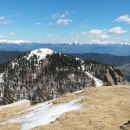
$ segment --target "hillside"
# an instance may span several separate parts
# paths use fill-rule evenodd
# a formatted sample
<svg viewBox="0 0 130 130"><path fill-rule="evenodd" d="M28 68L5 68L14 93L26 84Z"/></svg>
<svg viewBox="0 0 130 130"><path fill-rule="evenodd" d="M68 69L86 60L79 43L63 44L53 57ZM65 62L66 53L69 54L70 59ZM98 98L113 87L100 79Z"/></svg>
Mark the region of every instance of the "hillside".
<svg viewBox="0 0 130 130"><path fill-rule="evenodd" d="M25 52L15 51L0 51L0 63L1 63L13 60L14 59L18 56L24 53Z"/></svg>
<svg viewBox="0 0 130 130"><path fill-rule="evenodd" d="M120 69L126 77L128 80L129 82L130 80L130 56L119 56L107 54L91 53L85 53L79 54L81 53L77 53L73 54L69 54L76 57L81 58L85 60L87 59L88 60L96 61L100 63L109 65L113 65Z"/></svg>
<svg viewBox="0 0 130 130"><path fill-rule="evenodd" d="M98 62L104 64L117 66L125 75L130 82L129 68L130 69L129 65L127 64L130 64L130 56L119 56L107 54L91 53L70 53L72 54L68 54L70 55L81 58L85 60L90 60ZM3 68L3 62L7 62L7 64L9 60L10 61L14 59L20 55L24 54L25 53L27 52L15 51L0 51L0 73L2 72Z"/></svg>
<svg viewBox="0 0 130 130"><path fill-rule="evenodd" d="M85 60L87 59L88 60L96 61L101 63L110 65L119 66L130 63L130 56L120 56L107 54L93 53L74 53L70 55L81 58Z"/></svg>
<svg viewBox="0 0 130 130"><path fill-rule="evenodd" d="M67 92L72 92L83 89L83 88L92 86L99 87L105 85L113 85L126 84L128 83L126 79L123 75L120 70L112 66L109 66L95 62L90 61L88 60L84 60L60 53L55 52L49 49L43 48L41 49L37 49L30 52L28 52L22 55L5 65L3 72L1 73L0 96L0 101L1 105L6 104L12 103L23 99L29 99L33 104L49 100L59 96Z"/></svg>
<svg viewBox="0 0 130 130"><path fill-rule="evenodd" d="M117 67L121 70L128 80L130 83L130 63L126 63L128 64L124 64Z"/></svg>
<svg viewBox="0 0 130 130"><path fill-rule="evenodd" d="M58 105L65 103L70 102L74 99L80 98L81 101L76 105L82 105L82 108L72 111L71 110L61 115L57 118L48 124L49 123L44 123L47 125L42 125L38 126L35 128L36 124L39 122L39 118L37 116L37 120L34 126L34 130L130 130L130 126L128 122L130 119L130 86L110 86L106 87L94 88L89 88L73 93L69 93L65 94L62 96L51 101L49 102L54 104L53 109L56 110ZM1 111L0 112L0 123L7 121L11 123L6 124L5 122L4 125L0 124L0 130L20 130L22 126L26 126L26 128L33 125L31 125L34 120L35 122L35 117L33 121L31 116L27 116L31 118L27 120L29 121L24 120L24 122L18 122L19 118L17 117L25 117L31 113L34 114L38 114L42 109L43 104L39 104L39 105L32 106L29 108L24 109L23 107L19 108L18 108L14 106L14 108L7 108ZM45 122L44 119L44 114L39 115L41 116L39 117L43 119L43 122ZM46 111L46 117L50 114ZM31 130L29 129L24 129L27 130ZM46 104L45 102L44 105Z"/></svg>
<svg viewBox="0 0 130 130"><path fill-rule="evenodd" d="M119 56L107 54L91 53L70 53L72 54L68 54L70 55L81 58L85 60L90 60L98 62L104 64L117 66L123 73L126 77L129 82L130 80L130 71L129 73L130 69L129 65L130 63L130 56ZM9 60L10 61L14 59L18 56L23 54L27 52L13 51L0 51L0 72L1 74L4 68L3 67L3 61L4 62L8 62L6 63L4 63L4 64L8 64Z"/></svg>

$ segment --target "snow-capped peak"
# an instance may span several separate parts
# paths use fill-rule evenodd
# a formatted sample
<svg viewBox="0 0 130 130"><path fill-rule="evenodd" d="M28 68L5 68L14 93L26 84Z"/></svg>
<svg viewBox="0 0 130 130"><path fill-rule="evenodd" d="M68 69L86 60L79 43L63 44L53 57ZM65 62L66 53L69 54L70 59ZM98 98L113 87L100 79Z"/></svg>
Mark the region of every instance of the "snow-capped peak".
<svg viewBox="0 0 130 130"><path fill-rule="evenodd" d="M33 56L36 55L37 56L39 60L44 59L45 59L47 55L50 55L54 53L51 49L45 48L40 48L42 49L37 49L30 52L28 56L28 60L29 59Z"/></svg>

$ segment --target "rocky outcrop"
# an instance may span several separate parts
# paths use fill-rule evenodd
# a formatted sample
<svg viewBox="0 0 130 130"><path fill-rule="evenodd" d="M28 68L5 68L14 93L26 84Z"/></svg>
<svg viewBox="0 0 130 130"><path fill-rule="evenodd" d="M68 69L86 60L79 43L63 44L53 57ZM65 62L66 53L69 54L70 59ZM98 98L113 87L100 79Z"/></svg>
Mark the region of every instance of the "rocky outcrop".
<svg viewBox="0 0 130 130"><path fill-rule="evenodd" d="M125 78L122 72L116 68L111 66L107 67L103 70L107 72L103 73L101 72L100 74L100 72L97 74L95 75L97 76L102 80L103 80L105 85L111 85L109 86L114 85L121 85L128 84L128 82ZM100 76L101 75L103 76Z"/></svg>
<svg viewBox="0 0 130 130"><path fill-rule="evenodd" d="M130 120L126 123L124 123L121 127L120 125L120 130L130 130Z"/></svg>
<svg viewBox="0 0 130 130"><path fill-rule="evenodd" d="M52 50L46 49L40 49L32 51L20 56L8 64L8 65L5 69L3 76L3 81L0 86L1 105L2 104L7 104L23 99L29 99L32 103L36 103L41 102L52 99L61 95L67 92L73 92L79 90L80 90L86 87L95 86L99 87L103 85L110 85L127 84L127 81L121 72L117 69L111 66L106 66L108 65L101 64L87 60L84 60L67 55L66 55L59 53L53 52Z"/></svg>

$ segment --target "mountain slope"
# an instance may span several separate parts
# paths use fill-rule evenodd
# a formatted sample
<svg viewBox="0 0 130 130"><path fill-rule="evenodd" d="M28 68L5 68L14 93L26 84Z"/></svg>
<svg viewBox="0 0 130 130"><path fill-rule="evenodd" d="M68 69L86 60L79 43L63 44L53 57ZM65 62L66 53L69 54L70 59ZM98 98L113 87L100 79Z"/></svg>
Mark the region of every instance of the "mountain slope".
<svg viewBox="0 0 130 130"><path fill-rule="evenodd" d="M125 130L129 130L130 128L129 124L127 123L130 119L130 104L129 106L130 98L130 86L126 86L120 85L122 86L113 86L94 88L89 88L73 93L69 93L65 94L62 96L51 101L54 105L52 108L56 105L56 109L58 105L71 102L73 99L77 99L78 98L83 97L79 103L77 103L77 106L82 104L82 108L78 110L74 111L70 111L61 115L57 119L52 122L45 125L39 125L36 127L34 126L32 130L96 130ZM41 104L41 108L43 107L43 103L36 105L26 109L22 108L18 108L14 106L14 108L5 109L1 111L0 112L0 123L5 121L6 122L29 115L29 114L35 110L36 111L32 114L39 114L39 110L42 111L42 110L48 114L50 114L44 109L39 109ZM33 118L30 118L28 124L26 121L21 123L17 123L18 121L10 123L4 125L0 125L0 130L20 130L22 125L22 124L27 123L26 127L30 127L32 126ZM39 116L44 120L45 118L44 113ZM61 109L57 112L62 111ZM37 121L34 123L37 124Z"/></svg>
<svg viewBox="0 0 130 130"><path fill-rule="evenodd" d="M70 54L73 56L81 58L85 60L87 59L88 60L96 61L104 64L113 65L120 69L126 77L128 80L129 82L130 80L130 56L118 56L106 54L90 53L85 53L81 54L77 53L78 54Z"/></svg>
<svg viewBox="0 0 130 130"><path fill-rule="evenodd" d="M42 48L44 49L39 49L32 51L20 56L14 60L9 63L5 68L3 73L3 81L1 82L0 89L0 97L1 104L6 104L23 99L27 99L31 100L32 103L36 103L41 102L52 99L61 95L67 92L72 92L83 89L83 88L92 86L96 86L98 87L104 85L127 84L127 81L121 72L117 69L111 66L106 66L108 65L101 64L87 60L84 60L67 55L66 55L59 53L53 52L52 50Z"/></svg>
<svg viewBox="0 0 130 130"><path fill-rule="evenodd" d="M129 82L130 80L130 63L125 64L117 67L125 74L125 75Z"/></svg>
<svg viewBox="0 0 130 130"><path fill-rule="evenodd" d="M92 53L71 53L70 55L81 58L82 59L86 60L90 60L99 62L103 64L113 65L118 67L123 73L126 77L129 82L130 80L130 71L129 73L130 67L129 68L130 60L130 56L118 56L106 54ZM14 59L18 56L23 54L26 52L10 51L0 51L0 73L2 73L4 69L3 67L3 63L3 62L7 62L5 63L4 64L8 64L8 61L10 61ZM7 65L4 65L5 66Z"/></svg>
<svg viewBox="0 0 130 130"><path fill-rule="evenodd" d="M58 118L63 114L71 111L78 110L82 108L82 106L80 102L82 101L82 97L81 97L74 99L71 101L64 103L57 104L57 105L52 102L54 101L50 101L43 103L40 104L25 110L28 113L26 114L21 117L15 118L10 120L6 122L0 123L0 125L5 125L9 123L18 123L18 122L22 124L21 129L22 130L31 130L31 129L41 125L45 125L50 123L54 121ZM31 112L28 112L29 111ZM28 123L29 122L31 123Z"/></svg>

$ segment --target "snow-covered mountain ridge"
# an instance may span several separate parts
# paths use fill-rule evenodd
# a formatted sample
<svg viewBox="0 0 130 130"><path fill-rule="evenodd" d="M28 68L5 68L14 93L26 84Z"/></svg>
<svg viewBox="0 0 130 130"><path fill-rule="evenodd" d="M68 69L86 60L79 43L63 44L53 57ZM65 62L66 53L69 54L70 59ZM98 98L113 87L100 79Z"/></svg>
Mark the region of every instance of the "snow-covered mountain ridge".
<svg viewBox="0 0 130 130"><path fill-rule="evenodd" d="M129 56L130 54L130 45L128 44L110 44L112 43L104 44L88 44L90 43L82 44L75 44L59 43L30 43L14 44L13 43L11 44L0 43L0 50L5 51L25 51L23 52L27 51L43 48L49 48L53 50L54 51L64 53L92 53L107 54L122 56Z"/></svg>
<svg viewBox="0 0 130 130"><path fill-rule="evenodd" d="M37 49L30 52L28 52L20 56L9 63L5 68L5 70L1 80L2 81L0 85L0 100L1 104L6 104L14 102L23 99L27 99L31 100L32 103L36 103L45 101L58 97L63 94L67 92L72 92L83 89L83 88L93 86L99 87L103 85L127 84L127 81L121 72L117 69L113 67L98 63L87 60L84 60L67 55L65 55L62 53L57 53L49 49L45 48L40 48L42 49Z"/></svg>

